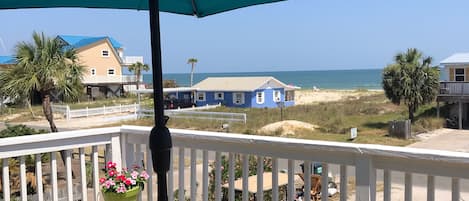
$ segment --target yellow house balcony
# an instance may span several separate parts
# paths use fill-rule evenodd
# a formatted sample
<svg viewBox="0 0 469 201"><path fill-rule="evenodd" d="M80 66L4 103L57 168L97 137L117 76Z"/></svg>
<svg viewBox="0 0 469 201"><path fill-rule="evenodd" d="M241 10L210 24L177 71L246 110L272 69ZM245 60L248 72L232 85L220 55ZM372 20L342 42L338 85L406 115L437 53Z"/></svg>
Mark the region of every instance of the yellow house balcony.
<svg viewBox="0 0 469 201"><path fill-rule="evenodd" d="M84 76L82 82L84 84L131 84L136 82L136 80L137 80L135 75L115 75L113 76ZM143 76L140 76L139 81L142 82L143 82Z"/></svg>

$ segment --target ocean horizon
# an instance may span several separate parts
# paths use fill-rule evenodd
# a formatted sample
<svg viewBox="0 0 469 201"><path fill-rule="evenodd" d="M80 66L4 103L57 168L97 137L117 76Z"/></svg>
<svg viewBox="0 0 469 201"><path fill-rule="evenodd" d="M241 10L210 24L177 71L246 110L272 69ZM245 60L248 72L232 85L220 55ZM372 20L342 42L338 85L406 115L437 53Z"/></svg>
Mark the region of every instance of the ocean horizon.
<svg viewBox="0 0 469 201"><path fill-rule="evenodd" d="M382 89L381 82L383 69L357 69L355 70L323 70L301 71L284 71L262 72L240 72L218 73L194 73L194 84L195 84L208 77L220 77L249 76L271 76L287 84L298 86L304 89L310 89L315 87L321 89ZM164 80L175 80L178 86L186 87L190 85L190 73L167 73L162 75ZM143 81L148 84L152 84L152 78L151 74L143 74ZM440 78L445 78L444 71L441 71Z"/></svg>

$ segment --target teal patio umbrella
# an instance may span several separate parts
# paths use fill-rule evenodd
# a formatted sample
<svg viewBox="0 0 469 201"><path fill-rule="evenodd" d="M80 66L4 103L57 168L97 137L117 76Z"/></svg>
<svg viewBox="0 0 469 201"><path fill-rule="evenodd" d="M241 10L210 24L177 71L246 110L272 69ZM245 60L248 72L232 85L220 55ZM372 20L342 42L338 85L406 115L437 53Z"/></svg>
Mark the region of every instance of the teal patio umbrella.
<svg viewBox="0 0 469 201"><path fill-rule="evenodd" d="M154 100L154 117L155 125L150 134L149 144L152 154L154 169L158 176L158 201L168 201L167 193L166 174L169 169L169 165L170 151L172 147L171 136L166 124L168 118L164 116L162 76L161 47L160 34L159 11L187 15L192 15L200 18L210 15L253 5L263 4L276 2L284 0L0 0L0 9L46 8L69 7L92 8L126 9L141 10L149 10L151 39L152 61Z"/></svg>

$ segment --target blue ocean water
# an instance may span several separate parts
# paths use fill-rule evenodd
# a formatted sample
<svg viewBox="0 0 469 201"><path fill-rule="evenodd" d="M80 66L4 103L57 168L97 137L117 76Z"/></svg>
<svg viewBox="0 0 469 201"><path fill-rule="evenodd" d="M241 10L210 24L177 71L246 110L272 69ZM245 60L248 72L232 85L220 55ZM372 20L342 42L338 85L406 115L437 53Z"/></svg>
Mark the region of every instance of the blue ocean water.
<svg viewBox="0 0 469 201"><path fill-rule="evenodd" d="M290 84L301 87L306 89L316 87L322 89L381 89L382 69L364 69L360 70L338 70L304 71L288 71L266 72L248 72L226 73L194 73L194 84L195 84L208 77L258 76L272 76L286 84ZM179 86L190 86L190 73L179 73L177 74L163 74L163 79L167 80L168 79L175 80ZM143 77L145 83L151 83L152 79L151 74L144 74Z"/></svg>

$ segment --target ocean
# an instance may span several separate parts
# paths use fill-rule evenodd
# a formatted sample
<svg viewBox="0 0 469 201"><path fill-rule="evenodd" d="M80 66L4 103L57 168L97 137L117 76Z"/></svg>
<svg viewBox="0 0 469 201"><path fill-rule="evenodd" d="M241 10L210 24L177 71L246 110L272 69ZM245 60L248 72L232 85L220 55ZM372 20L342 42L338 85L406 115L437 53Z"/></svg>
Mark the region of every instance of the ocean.
<svg viewBox="0 0 469 201"><path fill-rule="evenodd" d="M226 73L194 73L194 84L195 84L208 77L249 76L272 76L286 84L298 86L304 89L307 89L315 87L321 89L381 89L382 69L362 69L360 70L329 70L307 71L288 71L266 72L248 72ZM190 86L190 73L179 73L177 74L163 74L163 79L168 80L175 80L179 86ZM151 74L144 74L143 77L144 82L149 84L152 83L152 79Z"/></svg>

